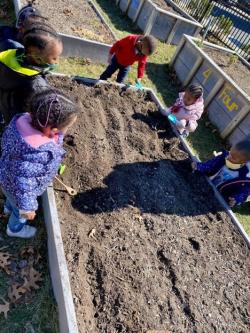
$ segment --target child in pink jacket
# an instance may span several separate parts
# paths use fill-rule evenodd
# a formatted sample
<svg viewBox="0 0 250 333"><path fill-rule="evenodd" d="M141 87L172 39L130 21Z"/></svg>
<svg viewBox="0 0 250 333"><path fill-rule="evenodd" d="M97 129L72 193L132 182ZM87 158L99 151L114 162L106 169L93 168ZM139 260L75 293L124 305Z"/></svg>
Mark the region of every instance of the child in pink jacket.
<svg viewBox="0 0 250 333"><path fill-rule="evenodd" d="M190 132L194 132L198 125L197 121L199 120L204 110L203 89L200 85L194 84L189 85L184 92L179 93L179 97L173 106L167 109L162 110L162 114L167 116L169 120L175 124L180 134L186 137L188 136Z"/></svg>

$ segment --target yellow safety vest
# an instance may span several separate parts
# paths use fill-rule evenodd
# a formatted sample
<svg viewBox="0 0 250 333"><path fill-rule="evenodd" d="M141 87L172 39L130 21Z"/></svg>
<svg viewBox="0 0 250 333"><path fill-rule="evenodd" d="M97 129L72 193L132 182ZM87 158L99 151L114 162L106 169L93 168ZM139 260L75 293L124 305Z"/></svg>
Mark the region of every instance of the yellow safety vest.
<svg viewBox="0 0 250 333"><path fill-rule="evenodd" d="M40 72L36 70L27 68L20 65L16 58L16 54L17 50L15 49L11 49L6 51L0 52L0 62L2 63L12 70L18 73L23 74L27 76L33 76L39 74Z"/></svg>

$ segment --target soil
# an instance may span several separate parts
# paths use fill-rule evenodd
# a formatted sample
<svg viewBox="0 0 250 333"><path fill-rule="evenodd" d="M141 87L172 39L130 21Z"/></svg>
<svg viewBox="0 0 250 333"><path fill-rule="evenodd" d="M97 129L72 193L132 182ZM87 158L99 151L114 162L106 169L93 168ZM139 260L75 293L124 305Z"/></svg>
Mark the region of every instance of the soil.
<svg viewBox="0 0 250 333"><path fill-rule="evenodd" d="M250 70L248 66L247 66L242 62L238 59L230 54L207 47L204 47L203 50L204 51L212 58L223 71L227 74L250 96Z"/></svg>
<svg viewBox="0 0 250 333"><path fill-rule="evenodd" d="M157 111L157 107L145 93L122 89L110 85L89 87L72 83L69 79L53 77L52 82L66 93L79 98L83 108L77 122L65 139L67 169L61 179L79 192L76 197L70 197L58 183L54 184L66 256L71 277L71 281L80 332L97 333L144 333L150 330L168 330L174 333L246 333L250 331L249 312L250 288L250 274L249 250L230 220L217 201L205 178L190 171L190 160L165 120Z"/></svg>
<svg viewBox="0 0 250 333"><path fill-rule="evenodd" d="M153 0L153 4L154 3L160 8L163 10L170 11L178 14L175 10L174 8L167 4L165 0Z"/></svg>
<svg viewBox="0 0 250 333"><path fill-rule="evenodd" d="M87 0L79 1L73 1L59 0L55 1L45 0L36 0L36 6L41 12L45 17L47 17L56 30L61 33L73 35L78 37L90 39L106 43L113 43L114 39L108 28L103 24L90 4ZM25 5L28 1L22 0L22 4Z"/></svg>

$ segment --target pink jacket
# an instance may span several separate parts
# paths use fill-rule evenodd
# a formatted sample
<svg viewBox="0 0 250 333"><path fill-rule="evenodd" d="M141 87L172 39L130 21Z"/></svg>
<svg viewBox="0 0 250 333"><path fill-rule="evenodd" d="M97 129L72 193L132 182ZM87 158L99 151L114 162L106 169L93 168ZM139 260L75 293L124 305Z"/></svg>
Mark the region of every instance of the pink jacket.
<svg viewBox="0 0 250 333"><path fill-rule="evenodd" d="M197 99L197 101L193 104L189 106L185 106L184 102L183 101L184 92L180 92L182 93L179 93L179 98L178 98L173 106L169 108L169 111L174 114L179 121L183 122L183 123L188 131L191 132L195 131L198 125L197 121L199 120L204 110L204 101L203 96Z"/></svg>

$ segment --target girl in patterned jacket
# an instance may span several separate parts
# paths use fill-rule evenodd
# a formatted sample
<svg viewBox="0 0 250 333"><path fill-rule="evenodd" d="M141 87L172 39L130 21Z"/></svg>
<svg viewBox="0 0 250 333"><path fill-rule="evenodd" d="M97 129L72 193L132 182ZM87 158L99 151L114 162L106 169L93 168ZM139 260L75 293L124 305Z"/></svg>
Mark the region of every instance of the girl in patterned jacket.
<svg viewBox="0 0 250 333"><path fill-rule="evenodd" d="M162 110L162 114L168 116L168 119L175 124L180 134L184 136L188 136L190 132L194 132L198 125L197 121L199 120L204 110L203 89L200 85L196 84L190 84L185 91L180 93L178 98L173 106L167 109Z"/></svg>
<svg viewBox="0 0 250 333"><path fill-rule="evenodd" d="M2 154L0 160L0 185L6 198L4 209L4 213L10 215L6 231L8 236L13 237L29 238L34 236L36 232L36 228L26 224L27 220L34 220L38 206L37 197L41 195L56 174L64 153L62 146L63 135L65 134L69 127L73 125L77 117L77 108L76 104L58 90L50 88L41 92L35 93L32 97L29 104L26 109L26 113L15 115L3 134L2 141Z"/></svg>

